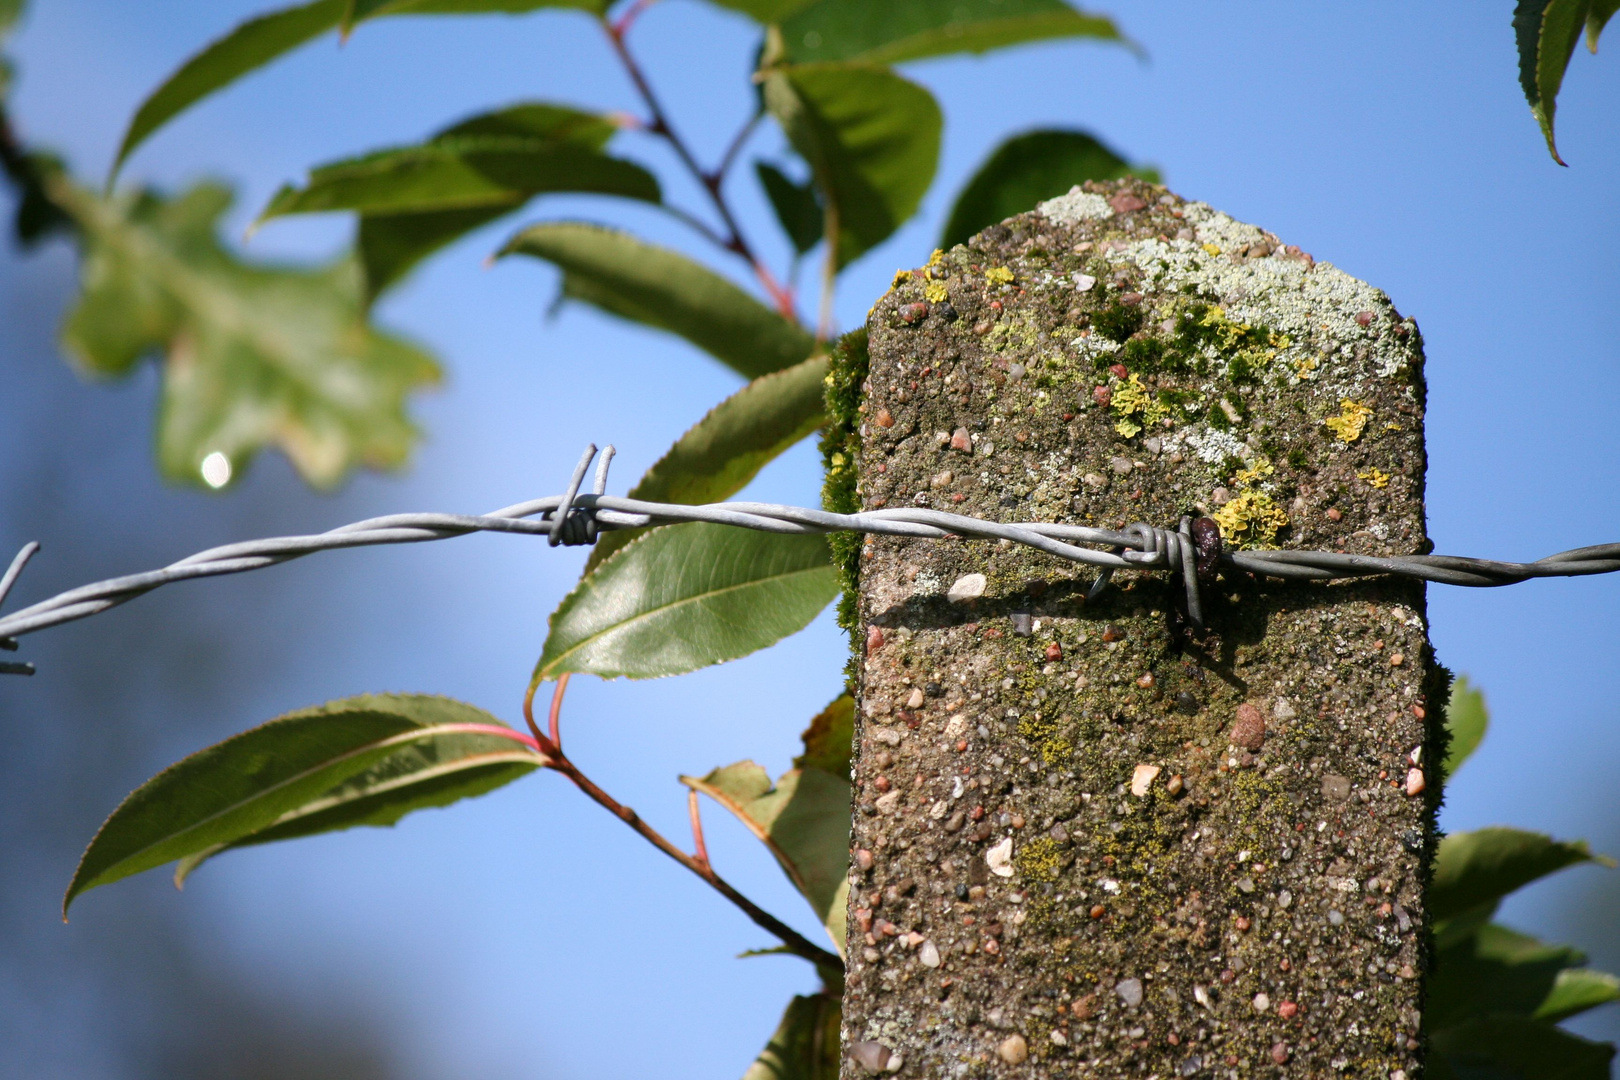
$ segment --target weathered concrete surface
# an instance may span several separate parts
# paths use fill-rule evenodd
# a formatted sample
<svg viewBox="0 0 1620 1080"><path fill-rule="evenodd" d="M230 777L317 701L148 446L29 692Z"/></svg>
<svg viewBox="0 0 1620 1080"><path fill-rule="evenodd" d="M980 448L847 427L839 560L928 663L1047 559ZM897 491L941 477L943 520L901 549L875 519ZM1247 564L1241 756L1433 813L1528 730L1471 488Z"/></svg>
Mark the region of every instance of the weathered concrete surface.
<svg viewBox="0 0 1620 1080"><path fill-rule="evenodd" d="M1206 592L1209 634L1184 633L1166 576L1123 574L1095 604L1082 601L1090 579L1046 556L984 542L868 540L860 571L861 675L845 1038L848 1078L882 1067L919 1077L1415 1076L1425 952L1421 893L1438 783L1408 795L1410 754L1432 761L1439 676L1430 659L1421 585L1387 580L1318 586L1228 578ZM1425 551L1422 357L1417 331L1379 291L1208 208L1135 181L1080 190L994 228L898 281L872 310L859 491L864 507L926 505L1010 520L1174 524L1185 511L1216 516L1230 542L1389 554Z"/></svg>

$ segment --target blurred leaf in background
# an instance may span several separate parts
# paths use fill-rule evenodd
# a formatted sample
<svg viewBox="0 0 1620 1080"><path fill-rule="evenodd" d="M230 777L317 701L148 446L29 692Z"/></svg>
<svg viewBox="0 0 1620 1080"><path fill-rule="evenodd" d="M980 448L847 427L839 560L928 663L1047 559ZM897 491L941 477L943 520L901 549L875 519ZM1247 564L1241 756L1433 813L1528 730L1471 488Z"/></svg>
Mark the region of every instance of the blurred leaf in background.
<svg viewBox="0 0 1620 1080"><path fill-rule="evenodd" d="M225 250L217 239L218 220L231 203L231 193L217 184L203 183L170 200L145 189L103 200L59 175L50 185L51 200L71 212L81 236L83 293L64 323L63 343L82 371L97 377L125 377L145 356L161 356L164 377L157 438L159 463L166 477L177 482L222 487L265 445L281 447L308 481L323 488L337 484L355 467L389 468L403 464L418 434L404 412L408 393L438 382L438 366L425 352L402 339L376 330L367 321L359 267L347 257L316 271L248 264ZM205 479L203 463L220 454L228 470L216 459Z"/></svg>

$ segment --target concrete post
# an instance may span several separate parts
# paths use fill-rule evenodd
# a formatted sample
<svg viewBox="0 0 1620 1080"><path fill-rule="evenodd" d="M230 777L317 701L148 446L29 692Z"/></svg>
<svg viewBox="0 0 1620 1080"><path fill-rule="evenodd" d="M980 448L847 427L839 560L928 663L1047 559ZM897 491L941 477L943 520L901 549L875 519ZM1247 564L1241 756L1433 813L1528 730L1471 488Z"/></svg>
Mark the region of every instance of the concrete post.
<svg viewBox="0 0 1620 1080"><path fill-rule="evenodd" d="M1395 579L1309 586L1227 575L1204 591L1207 634L1189 628L1169 575L1122 573L1094 603L1084 599L1091 577L1036 552L974 541L867 539L859 559L860 670L844 1076L890 1071L918 1077L1415 1077L1425 956L1423 889L1436 800L1434 706L1444 691L1427 642L1423 586ZM1228 546L1304 546L1384 555L1425 551L1422 352L1417 330L1379 291L1251 226L1137 180L1078 188L902 275L871 312L857 490L863 507L924 505L1008 521L1175 525L1183 513L1214 517Z"/></svg>

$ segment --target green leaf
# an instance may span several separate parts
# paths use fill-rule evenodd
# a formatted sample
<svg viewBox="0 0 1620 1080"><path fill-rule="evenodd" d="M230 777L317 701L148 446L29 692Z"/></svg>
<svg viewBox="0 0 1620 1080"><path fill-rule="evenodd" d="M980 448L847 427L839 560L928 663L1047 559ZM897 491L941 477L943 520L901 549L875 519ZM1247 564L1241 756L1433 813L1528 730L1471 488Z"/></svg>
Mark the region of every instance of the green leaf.
<svg viewBox="0 0 1620 1080"><path fill-rule="evenodd" d="M259 222L286 214L351 210L360 211L359 248L372 299L405 275L417 262L466 233L519 208L535 196L547 192L587 192L658 202L661 196L657 179L640 165L601 152L617 127L601 115L543 103L525 103L469 118L415 146L395 148L315 168L303 189L285 185L260 215Z"/></svg>
<svg viewBox="0 0 1620 1080"><path fill-rule="evenodd" d="M717 6L746 15L762 25L774 24L815 2L815 0L710 0Z"/></svg>
<svg viewBox="0 0 1620 1080"><path fill-rule="evenodd" d="M814 995L794 997L790 1002L776 1031L757 1059L743 1075L742 1080L838 1080L840 1067L841 1000L838 995L825 991Z"/></svg>
<svg viewBox="0 0 1620 1080"><path fill-rule="evenodd" d="M204 183L169 201L145 191L104 201L59 179L52 188L53 200L73 213L82 235L82 294L64 324L63 344L85 372L99 376L125 376L146 354L164 354L164 377L157 438L160 467L171 480L200 484L202 462L214 453L226 455L234 476L263 445L279 445L311 484L333 486L356 466L389 467L403 463L417 435L403 408L410 391L438 381L433 359L411 344L370 327L365 318L359 268L350 259L313 271L243 263L218 245L217 221L232 199L224 187Z"/></svg>
<svg viewBox="0 0 1620 1080"><path fill-rule="evenodd" d="M304 187L283 186L260 215L259 221L290 214L352 210L367 214L398 214L491 207L513 209L538 193L562 191L602 193L655 202L661 198L656 178L640 165L603 154L600 148L614 129L599 118L576 110L530 104L483 116L439 134L423 144L389 149L317 167ZM533 118L533 131L478 130L504 119Z"/></svg>
<svg viewBox="0 0 1620 1080"><path fill-rule="evenodd" d="M712 771L701 779L682 775L682 783L713 798L729 810L772 851L785 873L812 907L842 955L845 940L851 792L849 780L815 768L797 768L786 773L773 786L765 769L751 761L744 761Z"/></svg>
<svg viewBox="0 0 1620 1080"><path fill-rule="evenodd" d="M161 127L199 101L288 52L341 25L347 27L368 18L392 15L507 13L517 14L549 7L578 8L599 13L607 7L605 0L360 0L317 0L249 19L189 58L141 103L122 140L110 173L114 178L129 155Z"/></svg>
<svg viewBox="0 0 1620 1080"><path fill-rule="evenodd" d="M26 5L25 0L0 0L0 39L2 39L12 31L21 18Z"/></svg>
<svg viewBox="0 0 1620 1080"><path fill-rule="evenodd" d="M360 217L356 241L365 284L366 304L371 304L383 292L399 282L419 263L437 251L473 231L510 213L513 207L495 206L463 210L390 215L367 214Z"/></svg>
<svg viewBox="0 0 1620 1080"><path fill-rule="evenodd" d="M885 68L866 64L817 63L771 69L765 76L765 101L796 150L809 164L838 239L838 265L843 266L888 237L915 213L937 169L943 120L938 104L926 89Z"/></svg>
<svg viewBox="0 0 1620 1080"><path fill-rule="evenodd" d="M622 548L577 585L550 618L550 631L534 673L534 683L572 672L614 677L647 678L679 674L747 655L804 628L839 592L823 536L776 534L716 524L692 523L655 529Z"/></svg>
<svg viewBox="0 0 1620 1080"><path fill-rule="evenodd" d="M705 418L684 434L629 492L629 497L649 501L692 505L723 501L747 485L765 465L820 426L824 419L822 393L828 363L825 357L813 357L783 371L759 377L715 407ZM589 558L584 573L589 576L601 562L647 530L629 529L602 533Z"/></svg>
<svg viewBox="0 0 1620 1080"><path fill-rule="evenodd" d="M1546 140L1550 155L1561 165L1565 164L1556 147L1554 132L1556 101L1566 69L1583 28L1587 28L1591 0L1519 0L1514 12L1513 21L1518 53L1520 82L1528 102Z"/></svg>
<svg viewBox="0 0 1620 1080"><path fill-rule="evenodd" d="M603 16L614 0L348 0L348 9L345 13L342 26L345 33L361 22L380 17L394 15L458 15L491 14L521 15L545 8L557 8L581 10L594 15Z"/></svg>
<svg viewBox="0 0 1620 1080"><path fill-rule="evenodd" d="M854 725L854 698L846 692L832 701L823 711L813 718L810 725L800 736L805 752L793 760L796 768L817 768L837 777L848 777L850 773Z"/></svg>
<svg viewBox="0 0 1620 1080"><path fill-rule="evenodd" d="M1609 1063L1614 1055L1613 1046L1587 1041L1547 1024L1517 1016L1491 1016L1438 1030L1431 1036L1432 1057L1440 1057L1458 1080L1610 1080Z"/></svg>
<svg viewBox="0 0 1620 1080"><path fill-rule="evenodd" d="M755 162L756 173L781 225L799 255L803 255L814 247L823 238L824 212L812 183L797 184L777 167L766 162Z"/></svg>
<svg viewBox="0 0 1620 1080"><path fill-rule="evenodd" d="M189 859L180 876L208 856L227 847L366 825L390 825L412 810L443 805L506 783L545 763L520 735L480 709L445 698L422 695L363 695L284 715L185 758L136 789L106 820L84 854L64 899L64 911L80 893L177 859Z"/></svg>
<svg viewBox="0 0 1620 1080"><path fill-rule="evenodd" d="M1584 963L1586 958L1573 948L1545 945L1533 938L1497 924L1489 924L1457 946L1439 951L1438 963L1426 986L1425 1020L1436 1029L1488 1014L1535 1015L1554 987L1561 971Z"/></svg>
<svg viewBox="0 0 1620 1080"><path fill-rule="evenodd" d="M1445 710L1446 726L1450 736L1449 747L1443 769L1444 776L1449 779L1477 749L1487 732L1489 717L1483 693L1471 684L1467 677L1463 675L1453 684L1449 700Z"/></svg>
<svg viewBox="0 0 1620 1080"><path fill-rule="evenodd" d="M1553 986L1534 1014L1535 1019L1551 1023L1556 1023L1596 1007L1620 1000L1620 979L1613 974L1584 968L1571 968L1559 972Z"/></svg>
<svg viewBox="0 0 1620 1080"><path fill-rule="evenodd" d="M821 0L781 22L781 32L788 59L796 62L858 60L879 63L893 63L962 52L976 53L1039 40L1084 37L1123 43L1124 39L1111 19L1078 11L1059 0L890 0L878 5L866 0Z"/></svg>
<svg viewBox="0 0 1620 1080"><path fill-rule="evenodd" d="M985 227L1034 208L1037 203L1064 194L1074 186L1089 180L1109 180L1133 176L1157 183L1160 177L1154 169L1133 166L1093 136L1079 131L1042 129L1018 135L1003 142L985 161L956 198L939 246L946 249L963 242Z"/></svg>
<svg viewBox="0 0 1620 1080"><path fill-rule="evenodd" d="M644 242L624 232L585 223L553 222L528 227L510 239L499 255L530 255L553 263L563 271L562 296L582 301L622 318L675 333L750 379L800 363L815 350L814 338L797 323L773 311L727 279L682 254Z"/></svg>
<svg viewBox="0 0 1620 1080"><path fill-rule="evenodd" d="M1607 23L1620 7L1620 0L1592 0L1586 23L1586 40L1590 52L1596 54L1598 50L1598 41Z"/></svg>
<svg viewBox="0 0 1620 1080"><path fill-rule="evenodd" d="M111 170L113 177L134 150L167 122L193 104L279 56L302 45L338 25L348 0L318 0L249 19L187 60L140 105L123 138Z"/></svg>
<svg viewBox="0 0 1620 1080"><path fill-rule="evenodd" d="M1432 918L1442 919L1498 899L1533 881L1567 867L1588 862L1613 863L1609 860L1593 855L1584 841L1561 842L1544 835L1503 827L1494 827L1448 835L1440 843L1429 895L1429 912Z"/></svg>

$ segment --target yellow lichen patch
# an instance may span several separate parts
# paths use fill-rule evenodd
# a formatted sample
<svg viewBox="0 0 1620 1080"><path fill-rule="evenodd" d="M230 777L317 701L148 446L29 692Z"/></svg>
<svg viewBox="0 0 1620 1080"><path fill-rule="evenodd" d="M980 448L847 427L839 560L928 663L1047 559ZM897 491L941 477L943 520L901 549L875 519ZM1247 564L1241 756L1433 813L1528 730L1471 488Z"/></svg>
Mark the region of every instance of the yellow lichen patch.
<svg viewBox="0 0 1620 1080"><path fill-rule="evenodd" d="M1200 325L1214 329L1217 339L1217 347L1225 353L1241 343L1253 327L1248 323L1236 323L1227 318L1224 308L1218 305L1210 307L1200 321Z"/></svg>
<svg viewBox="0 0 1620 1080"><path fill-rule="evenodd" d="M1207 242L1202 245L1202 249L1208 254L1212 256L1217 256L1221 254L1221 248L1216 244L1212 242Z"/></svg>
<svg viewBox="0 0 1620 1080"><path fill-rule="evenodd" d="M931 303L941 303L948 299L948 289L945 283L941 281L930 281L925 287L924 291L925 299Z"/></svg>
<svg viewBox="0 0 1620 1080"><path fill-rule="evenodd" d="M1379 489L1386 488L1391 478L1390 474L1386 473L1375 467L1373 467L1357 474L1359 478L1366 481L1373 487Z"/></svg>
<svg viewBox="0 0 1620 1080"><path fill-rule="evenodd" d="M1297 377L1305 379L1319 367L1320 362L1317 357L1309 356L1295 361L1294 366Z"/></svg>
<svg viewBox="0 0 1620 1080"><path fill-rule="evenodd" d="M1342 399L1340 416L1326 418L1323 423L1330 428L1342 442L1351 443L1360 437L1373 413L1371 407L1351 399Z"/></svg>
<svg viewBox="0 0 1620 1080"><path fill-rule="evenodd" d="M1058 880L1063 867L1063 850L1057 842L1049 837L1041 836L1028 842L1017 852L1014 861L1018 869L1026 879L1038 882L1052 882Z"/></svg>
<svg viewBox="0 0 1620 1080"><path fill-rule="evenodd" d="M944 259L945 253L940 249L934 249L927 262L925 267L931 269L939 265Z"/></svg>
<svg viewBox="0 0 1620 1080"><path fill-rule="evenodd" d="M985 272L986 281L992 284L1012 284L1016 278L1013 272L1009 267L1002 266L991 268Z"/></svg>
<svg viewBox="0 0 1620 1080"><path fill-rule="evenodd" d="M1022 718L1018 726L1019 733L1037 747L1045 764L1052 766L1062 766L1070 763L1074 750L1074 744L1060 733L1060 723L1056 718L1033 715Z"/></svg>
<svg viewBox="0 0 1620 1080"><path fill-rule="evenodd" d="M1251 466L1237 471L1234 475L1234 483L1241 488L1249 487L1257 483L1263 478L1274 474L1275 468L1267 457L1259 457Z"/></svg>
<svg viewBox="0 0 1620 1080"><path fill-rule="evenodd" d="M1232 546L1249 548L1272 546L1279 530L1289 524L1288 516L1267 494L1257 491L1246 491L1232 498L1214 513L1213 517L1220 528L1223 541Z"/></svg>
<svg viewBox="0 0 1620 1080"><path fill-rule="evenodd" d="M1169 409L1140 383L1139 376L1133 373L1127 380L1116 384L1112 389L1111 407L1119 418L1115 425L1116 432L1127 439L1138 434L1147 426L1157 423L1169 416Z"/></svg>
<svg viewBox="0 0 1620 1080"><path fill-rule="evenodd" d="M911 279L912 275L911 271L906 269L902 269L895 272L891 285L891 290L899 287Z"/></svg>

